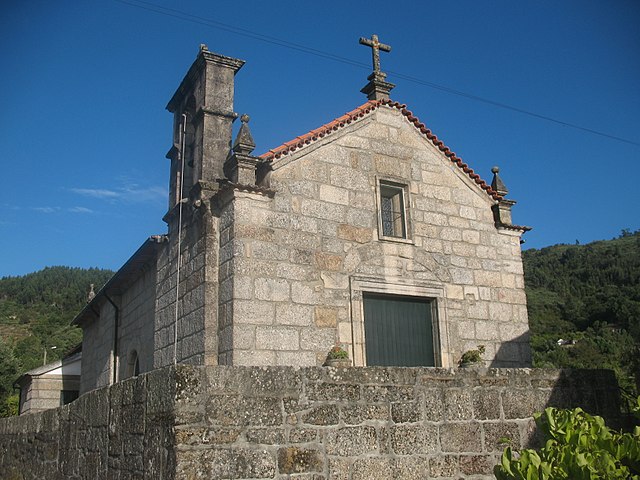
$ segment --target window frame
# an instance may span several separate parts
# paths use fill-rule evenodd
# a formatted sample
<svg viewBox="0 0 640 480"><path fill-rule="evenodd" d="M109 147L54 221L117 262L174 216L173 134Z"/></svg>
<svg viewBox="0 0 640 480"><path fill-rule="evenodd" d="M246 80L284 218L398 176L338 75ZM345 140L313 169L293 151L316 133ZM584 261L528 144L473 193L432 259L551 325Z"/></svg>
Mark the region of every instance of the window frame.
<svg viewBox="0 0 640 480"><path fill-rule="evenodd" d="M413 244L410 213L409 185L405 182L390 178L376 177L376 199L378 223L378 239L385 241ZM401 195L400 198L401 207L400 211L403 234L402 236L386 235L384 230L383 211L383 196L385 191L397 191L397 195ZM384 198L394 198L385 196Z"/></svg>

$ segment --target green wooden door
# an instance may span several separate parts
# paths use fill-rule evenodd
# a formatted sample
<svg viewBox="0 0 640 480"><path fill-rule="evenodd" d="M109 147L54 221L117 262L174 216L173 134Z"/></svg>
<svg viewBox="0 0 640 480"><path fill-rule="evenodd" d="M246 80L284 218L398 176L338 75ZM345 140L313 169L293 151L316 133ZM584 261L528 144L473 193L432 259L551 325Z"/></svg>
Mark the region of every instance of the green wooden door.
<svg viewBox="0 0 640 480"><path fill-rule="evenodd" d="M369 294L365 293L363 297L364 303L364 318L367 366L435 366L431 305L431 301L426 299L391 295Z"/></svg>

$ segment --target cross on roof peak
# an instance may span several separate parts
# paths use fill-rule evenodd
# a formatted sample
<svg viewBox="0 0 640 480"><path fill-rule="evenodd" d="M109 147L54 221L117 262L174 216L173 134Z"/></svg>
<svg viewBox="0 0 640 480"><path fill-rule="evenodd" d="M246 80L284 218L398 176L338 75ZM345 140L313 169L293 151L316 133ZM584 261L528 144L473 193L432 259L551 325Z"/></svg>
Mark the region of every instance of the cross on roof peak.
<svg viewBox="0 0 640 480"><path fill-rule="evenodd" d="M373 34L370 39L362 37L358 40L360 44L371 47L372 51L373 71L368 77L369 83L360 91L366 94L369 100L373 100L388 99L390 90L394 88L395 85L385 81L386 74L381 71L380 66L380 50L387 52L391 52L391 46L379 42L378 35Z"/></svg>
<svg viewBox="0 0 640 480"><path fill-rule="evenodd" d="M358 40L360 44L368 46L372 48L372 53L373 69L374 73L376 72L380 72L380 50L387 52L391 52L391 46L381 43L380 43L377 35L373 34L370 39L362 37Z"/></svg>

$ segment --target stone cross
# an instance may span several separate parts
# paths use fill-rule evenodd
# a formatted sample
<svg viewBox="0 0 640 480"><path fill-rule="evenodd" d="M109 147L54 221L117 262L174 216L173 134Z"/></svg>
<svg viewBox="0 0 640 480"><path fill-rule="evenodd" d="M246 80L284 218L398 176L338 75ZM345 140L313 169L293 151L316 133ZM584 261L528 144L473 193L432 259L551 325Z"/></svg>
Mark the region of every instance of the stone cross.
<svg viewBox="0 0 640 480"><path fill-rule="evenodd" d="M376 34L372 34L371 40L363 37L359 38L359 43L368 46L372 48L372 54L374 73L380 72L380 50L387 52L391 52L391 47L388 45L380 43Z"/></svg>

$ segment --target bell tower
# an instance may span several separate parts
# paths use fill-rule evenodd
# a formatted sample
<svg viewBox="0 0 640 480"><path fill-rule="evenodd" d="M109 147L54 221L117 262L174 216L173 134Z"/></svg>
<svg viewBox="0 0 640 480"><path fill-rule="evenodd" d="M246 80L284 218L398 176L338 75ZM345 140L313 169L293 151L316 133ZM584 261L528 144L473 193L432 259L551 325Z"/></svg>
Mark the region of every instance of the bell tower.
<svg viewBox="0 0 640 480"><path fill-rule="evenodd" d="M232 124L237 115L233 110L234 88L234 77L245 61L210 52L206 45L201 45L199 54L166 107L174 115L173 128L173 144L167 155L171 162L169 189L169 212L183 199L188 198L191 188L201 182L213 182L224 177L223 166L230 149L232 137Z"/></svg>
<svg viewBox="0 0 640 480"><path fill-rule="evenodd" d="M224 179L224 164L231 150L232 124L237 115L233 112L234 78L244 61L210 52L205 45L201 45L197 57L166 107L173 115L173 142L167 156L171 161L168 211L164 218L168 225L168 235L157 261L156 314L154 338L154 369L174 363L189 363L203 365L214 365L218 363L219 304L218 298L219 274L219 218L211 207L211 200L220 187L217 180Z"/></svg>

